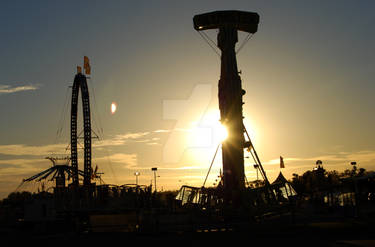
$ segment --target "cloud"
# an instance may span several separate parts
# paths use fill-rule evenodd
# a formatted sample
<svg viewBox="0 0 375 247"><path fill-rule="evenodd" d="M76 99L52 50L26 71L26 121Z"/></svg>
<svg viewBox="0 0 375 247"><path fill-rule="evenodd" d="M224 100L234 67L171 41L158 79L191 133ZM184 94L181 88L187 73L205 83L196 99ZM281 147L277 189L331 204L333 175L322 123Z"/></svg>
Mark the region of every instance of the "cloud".
<svg viewBox="0 0 375 247"><path fill-rule="evenodd" d="M373 162L375 159L375 151L367 150L363 151L362 151L355 153L351 154L347 154L347 159L351 161L368 162Z"/></svg>
<svg viewBox="0 0 375 247"><path fill-rule="evenodd" d="M62 152L66 150L67 144L52 144L40 146L33 146L21 144L17 144L13 145L0 145L0 154L7 155L28 155L37 156L48 155L52 153L64 153Z"/></svg>
<svg viewBox="0 0 375 247"><path fill-rule="evenodd" d="M139 166L138 162L138 158L136 153L127 154L123 153L117 153L104 157L96 158L95 161L99 163L103 162L103 163L109 160L112 163L116 163L122 165L124 166L122 167L127 169L134 170L150 170L150 169L155 166ZM197 166L188 166L174 167L163 166L158 168L158 169L163 170L205 170L208 168L207 167Z"/></svg>
<svg viewBox="0 0 375 247"><path fill-rule="evenodd" d="M143 137L151 133L149 132L137 132L133 133L128 133L120 135L116 135L115 138L118 139L126 140L129 139L137 139L141 137Z"/></svg>
<svg viewBox="0 0 375 247"><path fill-rule="evenodd" d="M181 167L170 167L162 168L160 169L173 170L206 170L207 168L208 167L196 166L183 166Z"/></svg>
<svg viewBox="0 0 375 247"><path fill-rule="evenodd" d="M309 162L313 167L318 159L319 160L323 161L323 165L328 163L331 165L348 165L351 161L355 161L358 163L371 163L375 162L375 150L361 150L363 151L351 152L339 152L332 154L326 154L317 156L307 157L289 157L291 158L284 157L284 161L287 168L288 163L296 163ZM281 159L277 158L278 159L273 159L263 163L266 165L278 165Z"/></svg>
<svg viewBox="0 0 375 247"><path fill-rule="evenodd" d="M42 171L50 166L49 161L41 159L7 159L5 160L0 160L0 172L2 175L1 181L6 180L8 176L18 176L20 180L20 177L25 178L32 175Z"/></svg>
<svg viewBox="0 0 375 247"><path fill-rule="evenodd" d="M159 143L155 142L149 142L145 144L148 145L153 146L156 145L161 145Z"/></svg>
<svg viewBox="0 0 375 247"><path fill-rule="evenodd" d="M126 144L129 141L144 142L146 141L141 141L137 140L139 139L146 136L150 134L150 132L135 132L133 133L119 134L112 137L108 139L102 140L93 144L93 147L98 147L113 146L117 146Z"/></svg>
<svg viewBox="0 0 375 247"><path fill-rule="evenodd" d="M29 85L19 86L1 85L0 83L0 94L7 94L19 92L24 91L31 91L39 89L39 86L37 85Z"/></svg>
<svg viewBox="0 0 375 247"><path fill-rule="evenodd" d="M36 156L40 156L54 154L62 154L66 155L70 152L70 148L67 144L61 143L59 144L50 144L37 146L21 144L4 145L0 145L0 154L5 155L16 155L20 156L25 155ZM116 135L109 139L102 140L98 142L93 143L93 148L98 148L110 146L117 146L126 144L129 141L134 141L139 142L138 139L150 134L150 132L137 132L135 133L128 133L120 135ZM146 144L151 143L150 145L155 145L157 139L153 138L152 139L148 139L144 141Z"/></svg>
<svg viewBox="0 0 375 247"><path fill-rule="evenodd" d="M131 169L137 169L138 167L137 154L134 153L130 154L118 153L117 153L104 157L96 158L96 161L100 162L101 161L105 161L109 160L112 163L116 163L124 165L124 168Z"/></svg>
<svg viewBox="0 0 375 247"><path fill-rule="evenodd" d="M171 132L171 130L161 129L159 129L152 132L157 133L167 133Z"/></svg>
<svg viewBox="0 0 375 247"><path fill-rule="evenodd" d="M267 165L271 165L280 164L280 158L276 158L278 159L273 159L263 163L263 164ZM289 161L300 161L305 159L297 158L283 158L284 162ZM306 159L309 160L311 159Z"/></svg>

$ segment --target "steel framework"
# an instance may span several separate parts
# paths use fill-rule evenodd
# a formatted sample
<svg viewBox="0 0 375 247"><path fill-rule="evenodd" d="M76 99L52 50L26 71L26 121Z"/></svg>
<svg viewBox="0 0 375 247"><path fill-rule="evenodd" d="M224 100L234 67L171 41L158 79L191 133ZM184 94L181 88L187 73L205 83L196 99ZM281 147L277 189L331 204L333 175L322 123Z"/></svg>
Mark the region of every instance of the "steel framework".
<svg viewBox="0 0 375 247"><path fill-rule="evenodd" d="M86 76L81 73L75 74L74 82L72 88L71 115L71 163L73 174L72 173L73 182L73 186L78 187L79 183L78 174L78 162L77 139L77 126L78 104L78 99L79 91L81 88L82 100L83 113L84 141L84 179L83 183L86 187L91 184L91 176L92 172L91 161L91 127L90 112L89 93L87 83Z"/></svg>

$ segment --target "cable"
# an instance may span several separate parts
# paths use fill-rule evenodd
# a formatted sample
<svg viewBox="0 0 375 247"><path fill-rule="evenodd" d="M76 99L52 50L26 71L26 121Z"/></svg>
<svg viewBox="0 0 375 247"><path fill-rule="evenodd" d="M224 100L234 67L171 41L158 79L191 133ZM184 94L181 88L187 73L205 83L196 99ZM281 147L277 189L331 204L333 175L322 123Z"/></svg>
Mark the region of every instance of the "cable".
<svg viewBox="0 0 375 247"><path fill-rule="evenodd" d="M201 36L212 49L219 57L220 58L221 56L219 52L214 48L218 46L212 41L213 40L209 38L209 36L202 31L200 32L199 30L198 32ZM214 45L213 45L209 42L211 41Z"/></svg>
<svg viewBox="0 0 375 247"><path fill-rule="evenodd" d="M65 124L66 118L69 107L71 101L67 99L70 99L68 98L67 98L64 111L63 112L63 118L61 123L60 132L59 138L63 137L62 136L63 131ZM68 92L70 91L70 87L68 87Z"/></svg>
<svg viewBox="0 0 375 247"><path fill-rule="evenodd" d="M249 135L247 131L245 126L243 126L244 130L245 133L249 140L251 149L254 153L257 163L259 167L260 173L262 174L265 184L266 188L267 188L270 195L273 200L277 200L276 199L275 195L270 188L270 184L268 179L266 175L266 173L262 165L255 149L252 143ZM253 157L254 159L254 157L251 151L250 153L251 153Z"/></svg>
<svg viewBox="0 0 375 247"><path fill-rule="evenodd" d="M269 184L269 182L265 172L259 158L255 149L252 143L249 135L244 125L244 131L249 140L251 148L250 151L251 155L252 155L254 160L256 160L256 164L258 164L262 175L264 180L265 180L266 184ZM251 151L251 149L254 153L254 155Z"/></svg>
<svg viewBox="0 0 375 247"><path fill-rule="evenodd" d="M214 47L218 47L218 45L214 42L216 41L214 41L210 38L208 34L203 31L202 32L202 33L206 38L209 42L210 41L213 46Z"/></svg>
<svg viewBox="0 0 375 247"><path fill-rule="evenodd" d="M19 192L19 190L23 185L25 181L23 179L22 181L15 190L14 192Z"/></svg>
<svg viewBox="0 0 375 247"><path fill-rule="evenodd" d="M61 134L65 118L65 113L67 106L68 97L69 87L68 87L65 94L65 98L61 112L59 121L58 123L56 135L54 144L56 144L60 135Z"/></svg>
<svg viewBox="0 0 375 247"><path fill-rule="evenodd" d="M103 132L103 127L97 105L95 90L94 84L94 80L91 76L89 81L92 83L88 83L90 84L94 102L93 107L94 105L94 111L92 112L95 112L93 119L95 124L97 128L97 132L102 136L100 139L99 138L98 134L95 133L96 132L92 130L96 136L98 136L98 140L101 140L99 139L103 140L104 130ZM112 174L114 180L116 184L118 184L118 180L116 174L113 169L113 167L109 154L108 148L105 146L104 145L104 150L105 150L109 168ZM104 182L102 178L100 176L100 180Z"/></svg>
<svg viewBox="0 0 375 247"><path fill-rule="evenodd" d="M218 145L213 158L212 160L207 174L202 187L204 187L206 182L211 169L213 164L218 151L221 144L221 143Z"/></svg>
<svg viewBox="0 0 375 247"><path fill-rule="evenodd" d="M201 36L212 49L219 57L220 59L221 55L220 54L215 47L218 47L216 43L203 31L198 31L198 32ZM249 40L253 37L254 34L253 33L249 33L239 47L236 52L236 54L238 54Z"/></svg>
<svg viewBox="0 0 375 247"><path fill-rule="evenodd" d="M244 175L246 185L250 184L249 183L246 176L246 172Z"/></svg>
<svg viewBox="0 0 375 247"><path fill-rule="evenodd" d="M93 84L93 80L90 79L92 78L87 77L87 82L89 89L90 93L92 96L90 102L91 114L92 130L92 132L94 128L98 129L98 124L96 120L97 115L96 112L95 92L94 91ZM91 81L92 83L90 83Z"/></svg>
<svg viewBox="0 0 375 247"><path fill-rule="evenodd" d="M94 106L95 117L94 118L95 124L96 126L96 120L95 118L97 118L98 122L98 130L97 130L102 136L103 134L103 126L101 120L101 119L97 106L95 90L94 83L94 79L90 77L90 80L88 81L93 82L88 84L91 84L92 94L93 94Z"/></svg>
<svg viewBox="0 0 375 247"><path fill-rule="evenodd" d="M108 161L109 167L111 171L113 178L114 179L116 184L119 184L117 178L117 177L114 171L112 166L112 162L111 162L109 154L108 149L105 145L104 147L104 151L105 150L107 155L106 157Z"/></svg>
<svg viewBox="0 0 375 247"><path fill-rule="evenodd" d="M237 55L239 52L244 46L253 36L254 35L253 33L249 33L244 40L236 52Z"/></svg>

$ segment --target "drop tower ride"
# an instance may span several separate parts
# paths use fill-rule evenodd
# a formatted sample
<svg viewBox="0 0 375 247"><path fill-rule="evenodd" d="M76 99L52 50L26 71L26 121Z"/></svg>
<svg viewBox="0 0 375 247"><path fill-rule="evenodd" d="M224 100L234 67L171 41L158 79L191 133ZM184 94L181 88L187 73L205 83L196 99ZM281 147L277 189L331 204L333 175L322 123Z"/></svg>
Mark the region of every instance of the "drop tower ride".
<svg viewBox="0 0 375 247"><path fill-rule="evenodd" d="M224 199L228 202L237 204L240 199L240 194L245 188L244 159L244 149L250 147L251 142L246 142L244 136L245 128L243 122L243 96L245 92L242 87L237 65L235 46L238 41L238 31L241 31L253 34L257 31L259 20L259 16L257 13L240 11L216 11L194 16L193 20L195 30L200 31L211 29L219 29L217 37L218 46L221 51L221 72L218 87L219 107L220 111L221 123L227 128L228 136L222 144L223 178L224 192Z"/></svg>

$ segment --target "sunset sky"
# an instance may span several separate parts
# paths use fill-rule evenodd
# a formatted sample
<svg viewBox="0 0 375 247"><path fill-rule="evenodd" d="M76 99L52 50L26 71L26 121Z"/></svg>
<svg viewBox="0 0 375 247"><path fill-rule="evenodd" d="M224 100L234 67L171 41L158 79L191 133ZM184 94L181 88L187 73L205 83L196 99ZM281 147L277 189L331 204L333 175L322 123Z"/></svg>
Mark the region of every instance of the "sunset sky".
<svg viewBox="0 0 375 247"><path fill-rule="evenodd" d="M45 156L69 156L70 110L71 85L78 65L82 65L84 55L90 58L92 74L88 80L91 100L92 128L99 136L100 140L93 140L93 166L98 165L105 183L122 185L135 182L134 172L140 171L139 183L149 185L153 176L151 167L158 167L158 189L177 189L182 185L202 186L222 132L218 122L219 118L217 88L220 72L220 58L193 28L192 17L197 14L218 10L240 10L260 13L259 30L241 50L237 57L243 87L247 92L244 98L244 121L269 178L272 182L279 174L279 157L284 156L285 167L282 171L287 178L313 168L319 158L326 169L342 171L350 168L351 160L367 170L375 170L375 96L375 24L375 1L136 1L114 1L0 1L0 117L0 199L16 189L22 180L48 168L51 164ZM218 175L221 163L221 152L216 159L207 184L212 185ZM256 176L252 160L246 159L245 167L247 179L254 180ZM205 32L216 42L216 30ZM237 48L246 37L246 33L240 33ZM111 103L117 104L116 112L111 113Z"/></svg>

